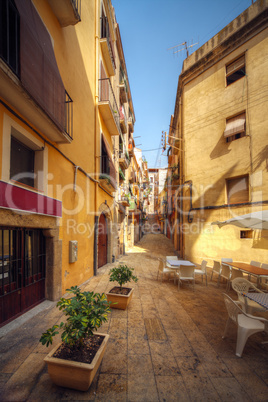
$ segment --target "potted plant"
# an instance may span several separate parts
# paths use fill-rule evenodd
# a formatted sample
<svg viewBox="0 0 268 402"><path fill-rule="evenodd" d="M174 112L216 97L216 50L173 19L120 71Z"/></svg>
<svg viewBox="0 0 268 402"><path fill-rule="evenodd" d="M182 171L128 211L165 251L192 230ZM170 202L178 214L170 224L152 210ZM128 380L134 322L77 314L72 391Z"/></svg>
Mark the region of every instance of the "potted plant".
<svg viewBox="0 0 268 402"><path fill-rule="evenodd" d="M45 359L50 377L55 384L64 387L85 391L88 389L95 375L103 357L106 346L108 341L109 335L95 332L103 323L107 321L110 307L105 295L92 292L83 292L76 286L66 290L70 294L75 296L68 298L61 298L57 304L60 310L64 312L66 317L66 321L52 327L42 334L40 341L42 344L48 346L53 343L53 337L61 331L61 336L62 342L54 347L50 352Z"/></svg>
<svg viewBox="0 0 268 402"><path fill-rule="evenodd" d="M120 309L127 309L126 308L131 300L134 288L124 287L122 286L131 280L137 283L138 279L133 273L134 269L123 264L119 264L119 266L111 269L109 273L110 276L109 279L110 282L116 282L120 285L114 287L106 294L107 300L111 303L110 307Z"/></svg>

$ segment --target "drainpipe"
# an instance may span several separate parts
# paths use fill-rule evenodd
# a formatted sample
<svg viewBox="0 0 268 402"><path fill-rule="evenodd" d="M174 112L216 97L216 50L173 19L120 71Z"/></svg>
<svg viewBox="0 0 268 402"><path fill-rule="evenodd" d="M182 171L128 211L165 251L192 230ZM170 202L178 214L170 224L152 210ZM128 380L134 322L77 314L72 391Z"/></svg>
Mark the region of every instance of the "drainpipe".
<svg viewBox="0 0 268 402"><path fill-rule="evenodd" d="M77 175L77 171L79 167L80 166L75 165L77 166L74 166L74 180L73 191L76 192L76 187Z"/></svg>
<svg viewBox="0 0 268 402"><path fill-rule="evenodd" d="M94 235L94 276L98 275L97 274L97 270L98 266L97 262L98 252L97 253L98 249L98 217L99 216L95 215L94 220L94 228L95 226Z"/></svg>
<svg viewBox="0 0 268 402"><path fill-rule="evenodd" d="M95 104L94 125L95 129L94 138L94 172L96 176L97 170L97 144L98 122L98 111L99 89L98 82L99 64L99 7L98 9L99 0L95 0L95 55L96 59L95 64ZM98 261L97 245L98 241L98 225L97 206L98 184L96 181L94 184L94 202L95 212L94 227L95 225L94 234L94 254L93 259L94 275L97 275Z"/></svg>

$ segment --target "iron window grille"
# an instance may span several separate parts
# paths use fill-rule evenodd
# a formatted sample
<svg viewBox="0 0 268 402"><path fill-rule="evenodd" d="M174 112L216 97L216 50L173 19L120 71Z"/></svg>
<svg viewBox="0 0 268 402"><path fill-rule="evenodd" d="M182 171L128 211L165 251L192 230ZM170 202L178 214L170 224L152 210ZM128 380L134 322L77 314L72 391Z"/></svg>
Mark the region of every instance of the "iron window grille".
<svg viewBox="0 0 268 402"><path fill-rule="evenodd" d="M24 287L26 287L36 282L44 280L45 276L46 260L46 249L45 238L43 235L41 230L35 229L20 229L16 228L10 229L0 229L0 297L6 295Z"/></svg>

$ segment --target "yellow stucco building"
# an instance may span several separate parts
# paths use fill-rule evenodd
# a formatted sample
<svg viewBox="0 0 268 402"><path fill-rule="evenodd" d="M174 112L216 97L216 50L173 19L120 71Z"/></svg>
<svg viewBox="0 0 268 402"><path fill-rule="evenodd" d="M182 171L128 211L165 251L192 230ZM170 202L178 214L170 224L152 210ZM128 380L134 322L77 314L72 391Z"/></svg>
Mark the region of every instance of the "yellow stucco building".
<svg viewBox="0 0 268 402"><path fill-rule="evenodd" d="M268 4L267 0L258 0L216 35L186 59L179 77L176 102L169 135L170 153L170 165L178 170L178 183L169 187L169 200L172 196L174 210L170 212L171 236L180 255L198 263L205 259L211 267L214 259L231 258L235 261L249 262L253 260L267 263L268 234L264 231L245 229L229 225L221 228L210 223L217 221L224 221L233 217L268 208L268 173L267 166L268 144L268 85L268 21L267 16Z"/></svg>
<svg viewBox="0 0 268 402"><path fill-rule="evenodd" d="M79 1L65 0L3 0L1 7L0 90L0 326L45 299L56 300L72 285L80 285L94 275L99 267L118 257L120 253L118 229L120 201L118 197L119 177L119 161L121 156L131 159L127 153L128 144L133 140L135 117L118 24L110 0ZM128 221L128 209L123 207L123 220ZM128 169L128 162L123 169Z"/></svg>

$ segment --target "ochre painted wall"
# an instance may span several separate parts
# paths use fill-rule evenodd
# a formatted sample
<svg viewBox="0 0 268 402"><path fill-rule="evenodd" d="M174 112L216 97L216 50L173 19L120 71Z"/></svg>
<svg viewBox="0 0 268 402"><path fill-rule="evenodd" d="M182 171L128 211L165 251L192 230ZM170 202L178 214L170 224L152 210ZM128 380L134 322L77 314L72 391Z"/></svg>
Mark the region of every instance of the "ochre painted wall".
<svg viewBox="0 0 268 402"><path fill-rule="evenodd" d="M80 284L93 276L94 252L94 218L96 206L96 185L77 168L75 179L75 165L81 167L90 177L95 178L95 99L96 86L95 81L96 76L95 22L95 2L81 2L81 12L82 18L81 22L75 25L62 28L46 0L35 0L34 3L53 40L55 56L65 89L73 101L73 140L71 144L60 144L56 146L70 161L63 157L54 148L49 147L48 158L48 166L50 177L48 190L50 195L62 201L63 213L60 222L60 239L62 239L62 293L70 286ZM78 262L69 263L69 240L78 240Z"/></svg>
<svg viewBox="0 0 268 402"><path fill-rule="evenodd" d="M184 87L183 106L183 130L185 141L185 181L192 180L193 186L193 207L223 205L227 203L226 184L226 179L248 174L250 179L249 201L268 200L268 172L267 165L268 143L267 87L268 77L268 60L266 56L268 52L268 31L267 29L244 44L189 83ZM265 232L255 231L253 239L240 239L240 229L232 226L227 226L220 229L216 226L212 226L210 222L225 220L231 218L233 214L242 215L262 208L267 209L267 204L263 206L258 205L254 207L245 206L193 212L193 222L189 224L185 215L185 256L194 261L199 262L204 258L212 264L212 260L228 257L245 262L255 260L267 263L268 236ZM227 118L231 117L246 110L246 137L227 143L223 135ZM246 76L228 86L225 82L225 65L245 52L246 57ZM189 210L189 200L185 200L184 205L185 210Z"/></svg>

